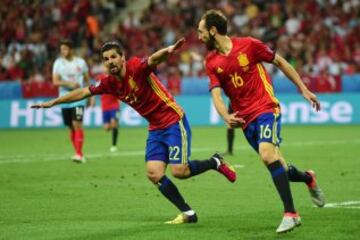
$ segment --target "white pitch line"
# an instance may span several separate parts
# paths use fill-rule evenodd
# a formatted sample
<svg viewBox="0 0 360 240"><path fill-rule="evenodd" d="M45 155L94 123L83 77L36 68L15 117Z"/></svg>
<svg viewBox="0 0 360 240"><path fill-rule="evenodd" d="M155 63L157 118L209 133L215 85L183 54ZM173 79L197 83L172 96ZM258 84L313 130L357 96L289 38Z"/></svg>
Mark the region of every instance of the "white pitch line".
<svg viewBox="0 0 360 240"><path fill-rule="evenodd" d="M29 156L21 155L17 155L13 157L2 157L2 159L7 159L2 161L0 157L0 164L17 163L41 162L52 161L68 160L71 159L71 156L66 154L60 153L62 154L58 154L28 155ZM120 152L110 153L106 152L98 153L86 154L85 156L88 158L112 157L118 157L139 156L143 156L145 155L145 151L118 151ZM195 148L191 150L193 151L191 152L202 152L211 151L215 148Z"/></svg>
<svg viewBox="0 0 360 240"><path fill-rule="evenodd" d="M55 153L51 154L44 154L22 155L4 156L0 156L0 164L17 163L40 162L53 161L66 160L71 159L69 155L62 153L58 154ZM300 147L326 145L351 144L356 144L360 143L360 140L354 140L345 140L323 141L299 142L295 142L285 143L283 147ZM86 154L86 157L91 158L110 157L117 156L121 157L134 156L144 156L145 152L143 151L138 151L120 151L116 153L101 152ZM213 151L219 147L213 147L211 148L193 148L191 152L202 152ZM236 147L240 150L254 151L247 144Z"/></svg>
<svg viewBox="0 0 360 240"><path fill-rule="evenodd" d="M246 166L244 165L238 164L234 164L233 167L236 168L243 168Z"/></svg>
<svg viewBox="0 0 360 240"><path fill-rule="evenodd" d="M353 206L356 205L360 205L360 201L346 201L344 202L332 203L328 203L323 207L328 208L360 208L360 206Z"/></svg>

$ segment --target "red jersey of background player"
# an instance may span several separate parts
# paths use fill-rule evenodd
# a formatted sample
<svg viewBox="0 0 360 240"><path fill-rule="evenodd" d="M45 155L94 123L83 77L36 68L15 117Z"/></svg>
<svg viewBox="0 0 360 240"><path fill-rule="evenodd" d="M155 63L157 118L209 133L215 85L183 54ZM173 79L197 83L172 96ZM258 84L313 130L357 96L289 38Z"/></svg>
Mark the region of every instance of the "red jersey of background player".
<svg viewBox="0 0 360 240"><path fill-rule="evenodd" d="M120 106L120 104L119 100L116 96L108 94L103 94L100 96L101 102L101 107L102 111L118 110ZM97 79L95 80L99 81L101 81L99 80L107 75L105 74L101 74L95 78Z"/></svg>
<svg viewBox="0 0 360 240"><path fill-rule="evenodd" d="M245 129L249 123L263 113L270 112L279 113L279 101L275 98L272 85L272 81L261 62L272 62L276 53L260 41L250 37L244 38L231 38L233 45L231 52L227 56L221 55L214 51L210 52L206 58L206 70L210 80L209 89L216 87L221 87L230 100L233 110L239 112L238 117L243 118L246 122L243 128Z"/></svg>
<svg viewBox="0 0 360 240"><path fill-rule="evenodd" d="M118 110L120 106L120 104L119 100L116 96L108 94L104 94L100 96L101 100L101 105L102 111Z"/></svg>
<svg viewBox="0 0 360 240"><path fill-rule="evenodd" d="M165 128L179 121L183 117L184 113L181 107L177 104L173 98L153 72L154 69L148 66L147 59L142 59L135 57L133 57L126 62L126 72L123 80L119 80L115 77L111 75L106 75L101 77L99 82L95 85L91 85L89 88L92 94L109 94L117 96L118 99L128 104L149 122L149 129L152 130Z"/></svg>

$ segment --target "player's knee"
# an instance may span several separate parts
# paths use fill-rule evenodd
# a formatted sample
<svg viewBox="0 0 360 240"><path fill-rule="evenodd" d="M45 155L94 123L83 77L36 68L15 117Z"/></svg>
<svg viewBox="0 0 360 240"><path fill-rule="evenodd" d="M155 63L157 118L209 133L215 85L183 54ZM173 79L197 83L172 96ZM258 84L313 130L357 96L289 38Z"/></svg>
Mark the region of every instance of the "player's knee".
<svg viewBox="0 0 360 240"><path fill-rule="evenodd" d="M260 157L265 164L267 165L275 161L276 160L275 157L275 152L270 149L262 149L259 151Z"/></svg>
<svg viewBox="0 0 360 240"><path fill-rule="evenodd" d="M163 176L163 174L161 173L156 172L152 171L148 171L147 174L148 179L153 183L155 184L158 183Z"/></svg>
<svg viewBox="0 0 360 240"><path fill-rule="evenodd" d="M189 177L189 170L187 166L188 165L179 165L181 166L172 167L171 171L173 176L176 178L181 179L185 179Z"/></svg>
<svg viewBox="0 0 360 240"><path fill-rule="evenodd" d="M74 130L82 129L82 123L78 121L73 121L72 126Z"/></svg>
<svg viewBox="0 0 360 240"><path fill-rule="evenodd" d="M118 128L118 124L116 120L112 120L114 121L111 121L111 128L114 129L114 128Z"/></svg>

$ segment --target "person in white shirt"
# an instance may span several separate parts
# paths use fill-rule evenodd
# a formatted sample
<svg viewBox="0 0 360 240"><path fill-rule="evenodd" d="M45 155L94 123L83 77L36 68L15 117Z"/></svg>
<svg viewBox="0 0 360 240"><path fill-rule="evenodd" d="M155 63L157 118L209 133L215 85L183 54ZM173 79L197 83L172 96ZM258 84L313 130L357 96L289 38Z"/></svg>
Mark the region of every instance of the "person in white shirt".
<svg viewBox="0 0 360 240"><path fill-rule="evenodd" d="M53 66L52 79L54 85L59 86L59 95L62 96L75 89L80 88L85 86L89 86L90 81L89 80L88 67L84 59L81 58L74 55L71 41L67 40L62 40L60 43L60 57L56 59ZM85 159L82 150L84 139L84 132L82 122L86 101L82 101L71 103L61 105L64 124L70 128L70 138L76 154L72 157L73 162L84 163Z"/></svg>

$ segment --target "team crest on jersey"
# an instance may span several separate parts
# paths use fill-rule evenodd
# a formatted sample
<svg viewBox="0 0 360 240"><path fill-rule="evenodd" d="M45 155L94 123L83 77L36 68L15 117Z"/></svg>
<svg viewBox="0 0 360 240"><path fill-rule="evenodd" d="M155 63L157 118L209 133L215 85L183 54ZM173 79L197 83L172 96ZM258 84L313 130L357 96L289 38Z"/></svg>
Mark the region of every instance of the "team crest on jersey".
<svg viewBox="0 0 360 240"><path fill-rule="evenodd" d="M246 54L242 53L241 52L237 58L239 64L243 71L246 72L249 70L249 60Z"/></svg>
<svg viewBox="0 0 360 240"><path fill-rule="evenodd" d="M131 90L136 92L136 90L137 92L139 88L134 80L132 76L130 76L129 79L129 83Z"/></svg>
<svg viewBox="0 0 360 240"><path fill-rule="evenodd" d="M219 74L223 72L223 69L221 67L217 67L216 72Z"/></svg>

